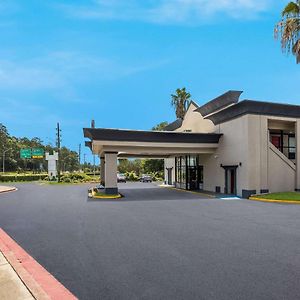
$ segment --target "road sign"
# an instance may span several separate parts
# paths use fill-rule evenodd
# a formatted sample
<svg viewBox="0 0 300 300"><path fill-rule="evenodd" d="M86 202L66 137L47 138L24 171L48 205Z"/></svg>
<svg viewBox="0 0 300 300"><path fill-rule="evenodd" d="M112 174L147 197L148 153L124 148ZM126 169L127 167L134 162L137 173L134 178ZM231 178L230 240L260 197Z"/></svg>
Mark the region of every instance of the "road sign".
<svg viewBox="0 0 300 300"><path fill-rule="evenodd" d="M20 158L26 159L30 159L31 157L31 149L29 148L23 148L25 149L21 149L20 152Z"/></svg>
<svg viewBox="0 0 300 300"><path fill-rule="evenodd" d="M40 148L32 148L32 158L43 158L44 156L44 149Z"/></svg>

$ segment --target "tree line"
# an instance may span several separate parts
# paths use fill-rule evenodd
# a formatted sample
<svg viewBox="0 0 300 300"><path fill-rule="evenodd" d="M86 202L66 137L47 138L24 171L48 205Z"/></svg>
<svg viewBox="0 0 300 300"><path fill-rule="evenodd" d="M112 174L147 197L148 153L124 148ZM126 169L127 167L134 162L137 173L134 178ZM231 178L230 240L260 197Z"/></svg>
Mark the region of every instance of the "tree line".
<svg viewBox="0 0 300 300"><path fill-rule="evenodd" d="M24 172L29 171L38 173L47 170L47 162L45 158L41 159L22 159L20 156L20 150L26 148L43 148L45 152L53 153L53 151L57 151L56 147L50 144L51 143L45 144L39 137L34 137L30 139L26 137L16 137L9 134L7 127L0 122L0 146L1 168L1 172L3 167L3 158L4 160L5 172ZM66 147L62 147L60 151L60 155L61 165L62 171L74 171L80 169L79 161L77 152L73 151Z"/></svg>
<svg viewBox="0 0 300 300"><path fill-rule="evenodd" d="M53 153L53 151L57 151L57 147L52 145L51 143L45 143L38 137L29 138L25 137L16 137L10 134L7 128L4 124L0 123L0 146L1 172L3 167L3 159L6 172L24 172L28 171L36 173L48 170L47 169L47 162L45 158L39 159L24 159L20 157L20 150L26 148L42 148L46 152ZM163 160L159 159L137 159L133 160L120 160L119 165L119 172L134 172L137 174L158 172L163 173ZM90 172L94 169L90 163L80 164L77 151L73 151L66 147L61 147L60 152L60 167L62 172L67 171L76 171L82 169ZM187 92L185 88L176 89L175 94L171 94L171 105L174 107L177 118L184 118L185 113L190 102L191 95ZM153 126L152 130L158 131L163 130L169 123L165 121ZM96 171L100 171L98 167Z"/></svg>

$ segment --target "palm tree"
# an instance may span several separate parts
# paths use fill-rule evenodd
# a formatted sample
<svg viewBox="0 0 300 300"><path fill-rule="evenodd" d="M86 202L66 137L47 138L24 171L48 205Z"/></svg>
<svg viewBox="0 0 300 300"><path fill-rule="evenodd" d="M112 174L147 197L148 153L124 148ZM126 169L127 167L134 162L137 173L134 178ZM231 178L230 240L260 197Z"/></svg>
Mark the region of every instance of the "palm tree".
<svg viewBox="0 0 300 300"><path fill-rule="evenodd" d="M296 0L296 1L288 3L285 7L282 12L282 21L278 22L275 28L275 33L276 39L280 34L282 49L288 53L292 52L292 54L296 56L297 63L300 63L300 0Z"/></svg>
<svg viewBox="0 0 300 300"><path fill-rule="evenodd" d="M186 92L186 88L184 87L180 89L176 89L176 94L171 94L171 99L172 97L171 104L175 109L176 115L177 118L179 118L183 119L189 105L191 101L191 94L188 92Z"/></svg>

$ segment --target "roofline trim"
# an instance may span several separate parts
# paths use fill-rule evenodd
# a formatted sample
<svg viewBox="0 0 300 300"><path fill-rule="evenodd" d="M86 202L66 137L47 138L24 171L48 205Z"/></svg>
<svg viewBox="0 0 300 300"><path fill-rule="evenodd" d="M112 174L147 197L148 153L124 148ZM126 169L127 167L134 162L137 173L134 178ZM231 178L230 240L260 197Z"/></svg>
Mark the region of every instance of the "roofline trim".
<svg viewBox="0 0 300 300"><path fill-rule="evenodd" d="M199 112L203 117L205 117L216 112L221 110L224 109L230 105L238 103L240 96L243 92L243 91L230 90L217 97L198 108L195 111Z"/></svg>
<svg viewBox="0 0 300 300"><path fill-rule="evenodd" d="M220 138L223 134L213 133L190 133L162 131L148 131L126 130L115 129L97 128L83 128L84 137L88 138L93 141L101 140L110 141L138 142L171 143L218 143Z"/></svg>
<svg viewBox="0 0 300 300"><path fill-rule="evenodd" d="M300 118L300 106L291 104L287 104L271 102L264 102L252 100L243 100L243 101L210 115L204 118L210 120L216 125L229 121L248 114L259 115L272 116L296 118Z"/></svg>

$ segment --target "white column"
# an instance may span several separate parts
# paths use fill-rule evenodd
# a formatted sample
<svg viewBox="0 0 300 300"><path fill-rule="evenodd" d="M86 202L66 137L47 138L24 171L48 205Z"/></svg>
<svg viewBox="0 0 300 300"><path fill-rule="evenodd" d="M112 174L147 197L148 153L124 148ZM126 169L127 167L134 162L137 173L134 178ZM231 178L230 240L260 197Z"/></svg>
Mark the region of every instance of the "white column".
<svg viewBox="0 0 300 300"><path fill-rule="evenodd" d="M175 157L171 157L169 158L165 158L164 161L164 178L165 184L167 184L171 183L171 185L174 185L175 183ZM171 182L168 181L170 181L168 175L168 169L171 169Z"/></svg>
<svg viewBox="0 0 300 300"><path fill-rule="evenodd" d="M296 180L295 189L296 191L300 191L300 120L297 120L295 126L295 130L296 148Z"/></svg>
<svg viewBox="0 0 300 300"><path fill-rule="evenodd" d="M100 156L100 184L101 184L105 186L105 161L104 156Z"/></svg>
<svg viewBox="0 0 300 300"><path fill-rule="evenodd" d="M117 179L117 153L105 153L105 193L108 194L117 194L118 192Z"/></svg>

